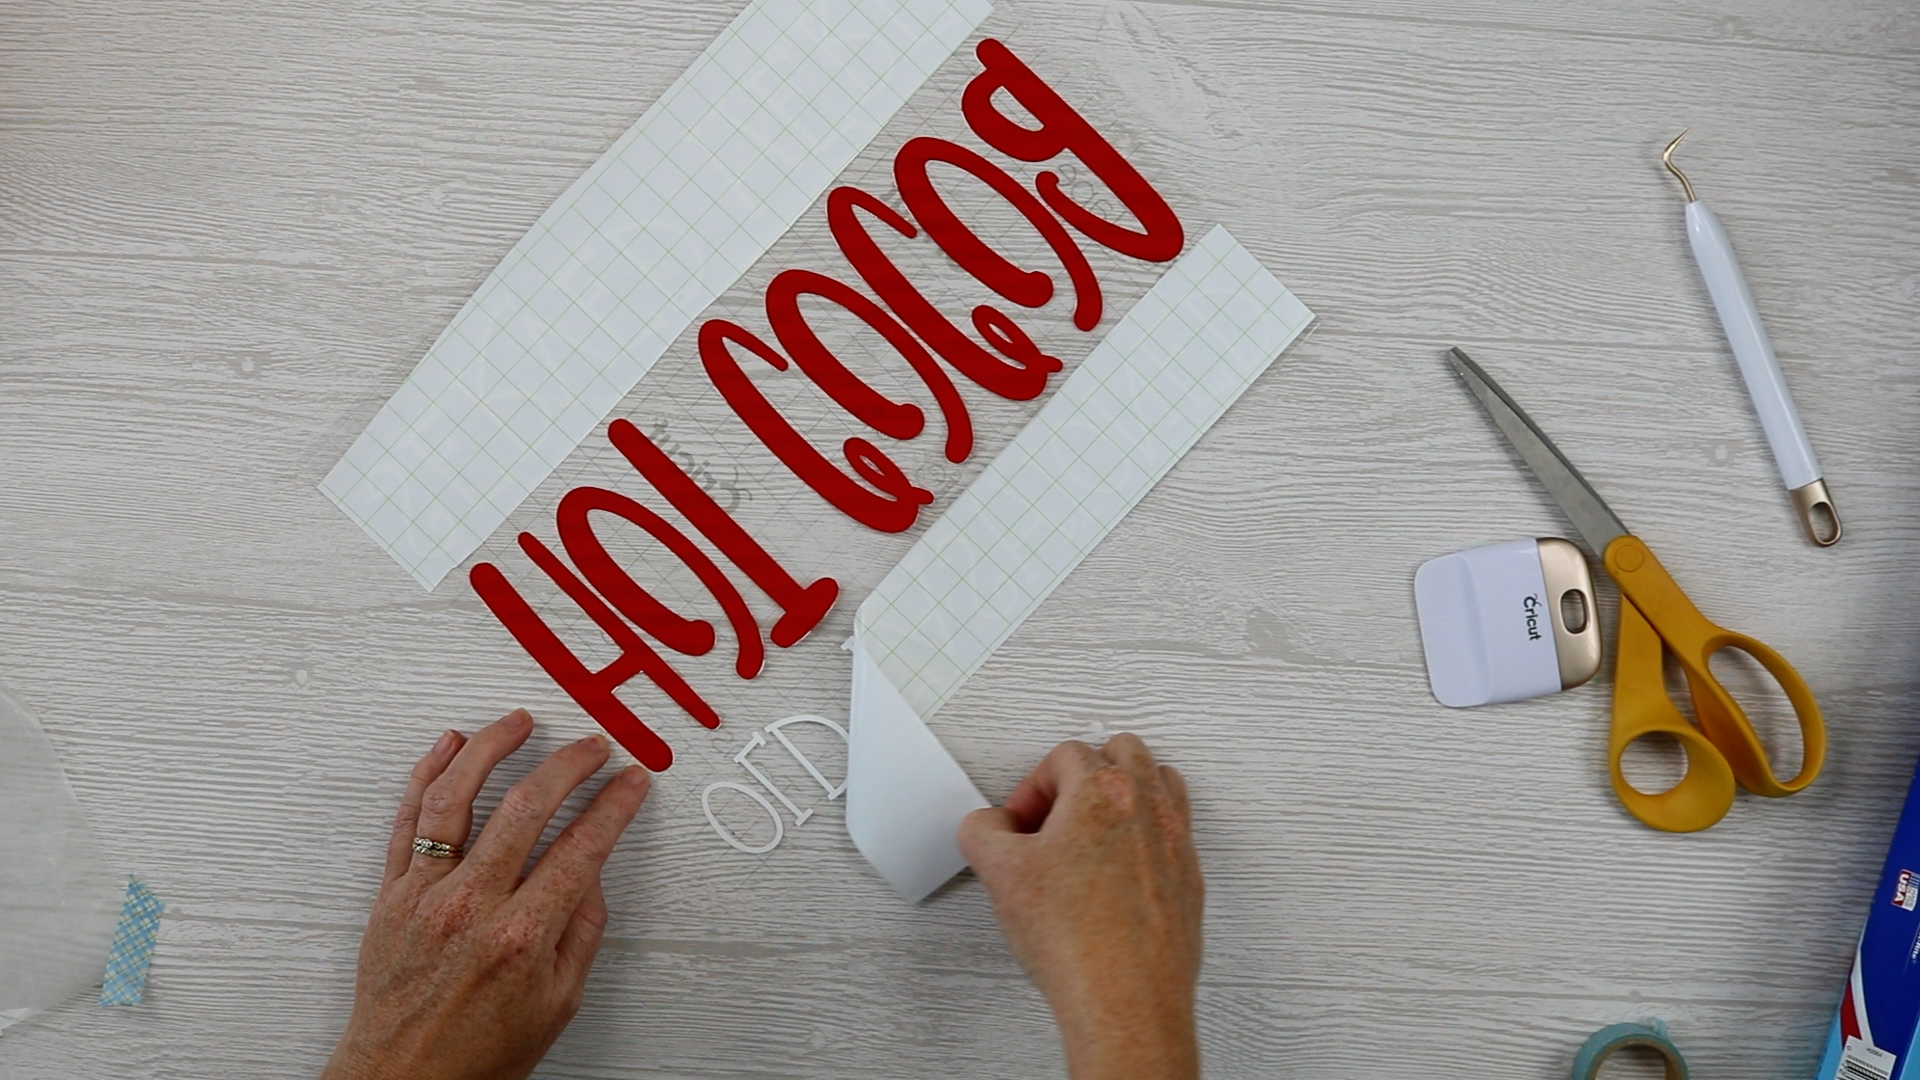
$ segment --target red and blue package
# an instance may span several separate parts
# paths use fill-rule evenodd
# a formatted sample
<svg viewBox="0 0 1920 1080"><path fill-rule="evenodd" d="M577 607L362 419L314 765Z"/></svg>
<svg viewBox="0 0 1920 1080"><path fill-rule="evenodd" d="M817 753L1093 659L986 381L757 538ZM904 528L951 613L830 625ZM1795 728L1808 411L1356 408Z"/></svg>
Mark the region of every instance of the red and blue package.
<svg viewBox="0 0 1920 1080"><path fill-rule="evenodd" d="M1920 820L1920 769L1916 768L1867 917L1848 981L1815 1080L1920 1080L1920 1068L1913 1061L1920 1048L1920 909Z"/></svg>

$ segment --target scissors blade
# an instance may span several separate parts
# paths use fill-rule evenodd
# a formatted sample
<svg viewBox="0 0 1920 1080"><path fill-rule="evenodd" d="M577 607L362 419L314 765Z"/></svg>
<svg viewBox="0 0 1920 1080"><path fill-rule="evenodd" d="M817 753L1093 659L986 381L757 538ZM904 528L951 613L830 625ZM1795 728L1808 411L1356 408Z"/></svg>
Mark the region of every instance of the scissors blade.
<svg viewBox="0 0 1920 1080"><path fill-rule="evenodd" d="M1449 363L1570 520L1596 555L1603 555L1610 542L1629 531L1578 471L1529 417L1485 371L1457 346L1448 352Z"/></svg>

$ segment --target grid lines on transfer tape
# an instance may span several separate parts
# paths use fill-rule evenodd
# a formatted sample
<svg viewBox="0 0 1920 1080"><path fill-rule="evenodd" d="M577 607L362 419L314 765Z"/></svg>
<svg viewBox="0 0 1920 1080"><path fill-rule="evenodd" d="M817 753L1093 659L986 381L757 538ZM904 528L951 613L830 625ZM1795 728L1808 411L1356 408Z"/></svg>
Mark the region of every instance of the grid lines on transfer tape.
<svg viewBox="0 0 1920 1080"><path fill-rule="evenodd" d="M940 707L1312 320L1312 313L1222 227L1214 227L1166 273L1105 337L1035 418L931 527L859 609L861 639L883 673L923 719Z"/></svg>
<svg viewBox="0 0 1920 1080"><path fill-rule="evenodd" d="M471 554L591 431L710 303L766 252L992 9L984 0L754 0L644 115L548 209L477 290L320 486L323 491L427 589Z"/></svg>

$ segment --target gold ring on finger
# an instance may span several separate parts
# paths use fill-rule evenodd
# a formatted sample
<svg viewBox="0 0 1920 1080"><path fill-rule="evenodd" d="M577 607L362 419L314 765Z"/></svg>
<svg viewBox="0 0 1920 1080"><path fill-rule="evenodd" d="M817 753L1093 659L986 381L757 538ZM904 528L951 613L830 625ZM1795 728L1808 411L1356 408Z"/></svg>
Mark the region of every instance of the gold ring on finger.
<svg viewBox="0 0 1920 1080"><path fill-rule="evenodd" d="M460 850L454 846L446 843L429 839L424 837L416 836L412 842L413 852L432 858L443 859L458 858L461 854Z"/></svg>

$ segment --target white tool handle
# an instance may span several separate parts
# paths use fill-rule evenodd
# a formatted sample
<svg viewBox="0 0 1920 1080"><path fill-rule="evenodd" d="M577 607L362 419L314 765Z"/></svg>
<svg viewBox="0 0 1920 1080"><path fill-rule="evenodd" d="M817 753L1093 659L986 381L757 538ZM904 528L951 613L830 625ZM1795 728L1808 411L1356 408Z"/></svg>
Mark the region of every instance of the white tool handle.
<svg viewBox="0 0 1920 1080"><path fill-rule="evenodd" d="M1695 200L1686 204L1686 222L1692 249L1739 366L1783 480L1788 490L1799 489L1822 478L1822 472L1805 432L1749 290L1723 228L1704 202Z"/></svg>

